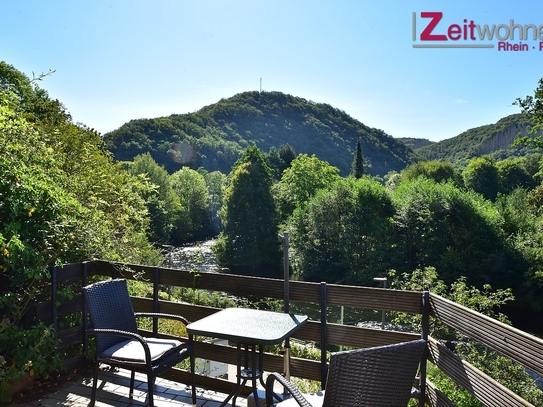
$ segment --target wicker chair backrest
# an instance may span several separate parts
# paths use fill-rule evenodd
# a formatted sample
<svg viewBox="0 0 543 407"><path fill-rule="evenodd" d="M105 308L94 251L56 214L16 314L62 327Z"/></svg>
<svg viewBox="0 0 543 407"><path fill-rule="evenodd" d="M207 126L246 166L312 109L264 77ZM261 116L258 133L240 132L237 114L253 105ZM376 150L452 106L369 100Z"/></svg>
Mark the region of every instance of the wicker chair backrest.
<svg viewBox="0 0 543 407"><path fill-rule="evenodd" d="M137 327L133 309L131 303L126 280L122 279L115 279L97 282L83 288L85 299L93 328L98 329L115 329L127 332L137 333ZM97 351L99 355L105 350L114 345L127 339L128 338L112 335L97 335Z"/></svg>
<svg viewBox="0 0 543 407"><path fill-rule="evenodd" d="M405 407L410 399L412 387L426 342L423 339L391 345L333 353L331 356L323 407L357 406Z"/></svg>

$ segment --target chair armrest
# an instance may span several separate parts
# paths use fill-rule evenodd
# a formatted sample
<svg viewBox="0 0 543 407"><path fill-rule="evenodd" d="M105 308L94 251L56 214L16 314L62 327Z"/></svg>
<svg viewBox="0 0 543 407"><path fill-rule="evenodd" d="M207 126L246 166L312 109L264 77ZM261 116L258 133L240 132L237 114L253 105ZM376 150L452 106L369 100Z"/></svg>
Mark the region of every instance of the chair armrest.
<svg viewBox="0 0 543 407"><path fill-rule="evenodd" d="M266 381L266 406L273 406L273 397L274 393L273 391L274 383L276 380L282 384L288 391L293 397L296 401L301 407L313 407L304 397L297 387L296 387L280 374L278 373L270 373Z"/></svg>
<svg viewBox="0 0 543 407"><path fill-rule="evenodd" d="M103 334L119 336L135 339L141 342L141 343L145 343L144 338L140 335L136 333L119 330L115 329L95 328L90 328L86 330L90 334Z"/></svg>
<svg viewBox="0 0 543 407"><path fill-rule="evenodd" d="M101 334L113 335L118 336L130 338L137 340L141 343L144 349L145 356L148 363L151 361L151 356L149 346L146 342L144 338L139 334L125 331L113 329L95 328L90 328L86 331L90 334L98 335Z"/></svg>
<svg viewBox="0 0 543 407"><path fill-rule="evenodd" d="M189 321L185 318L183 316L170 314L160 313L149 313L139 312L134 314L136 318L143 317L147 317L160 318L176 320L182 322L185 326L188 325Z"/></svg>

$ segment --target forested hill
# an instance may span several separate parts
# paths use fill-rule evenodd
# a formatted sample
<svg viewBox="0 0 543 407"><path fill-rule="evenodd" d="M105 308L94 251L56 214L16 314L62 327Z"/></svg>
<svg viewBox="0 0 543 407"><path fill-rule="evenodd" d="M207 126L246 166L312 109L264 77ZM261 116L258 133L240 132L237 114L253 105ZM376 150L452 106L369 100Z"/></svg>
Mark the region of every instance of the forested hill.
<svg viewBox="0 0 543 407"><path fill-rule="evenodd" d="M436 143L427 139L413 138L404 137L400 137L396 139L400 141L403 143L408 147L415 151L418 149L428 145L430 145Z"/></svg>
<svg viewBox="0 0 543 407"><path fill-rule="evenodd" d="M290 144L297 153L315 154L318 158L338 167L343 175L349 174L357 139L361 139L362 151L368 173L382 175L392 170L399 171L411 163L414 155L411 149L381 130L369 127L354 119L344 112L327 104L316 103L279 92L260 92L255 91L241 93L205 107L194 113L157 118L132 120L116 130L104 135L105 141L117 160L131 160L138 154L150 152L154 159L171 173L184 166L194 168L203 167L209 171L219 170L224 173L229 173L232 165L247 146L255 144L266 153L272 147L278 148L284 144Z"/></svg>
<svg viewBox="0 0 543 407"><path fill-rule="evenodd" d="M454 137L416 149L416 153L426 160L440 160L450 162L460 167L466 166L471 158L484 155L494 155L496 158L501 159L511 156L524 154L522 148L514 149L510 148L511 144L515 138L527 135L532 125L528 116L521 114L514 114L503 118L494 124L486 125L470 129Z"/></svg>

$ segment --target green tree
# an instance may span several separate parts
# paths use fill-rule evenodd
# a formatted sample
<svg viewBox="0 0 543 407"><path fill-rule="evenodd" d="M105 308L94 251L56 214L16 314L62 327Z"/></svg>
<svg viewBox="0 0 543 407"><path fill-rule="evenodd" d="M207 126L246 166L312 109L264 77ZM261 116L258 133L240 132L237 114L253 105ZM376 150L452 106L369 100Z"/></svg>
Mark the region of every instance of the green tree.
<svg viewBox="0 0 543 407"><path fill-rule="evenodd" d="M493 160L489 156L478 157L471 160L466 168L462 173L463 180L466 187L467 188L481 194L485 198L493 201L496 197L500 189L499 184L498 170Z"/></svg>
<svg viewBox="0 0 543 407"><path fill-rule="evenodd" d="M502 218L492 203L472 191L463 191L450 183L439 183L423 178L418 178L407 183L403 183L392 193L395 208L396 252L393 261L397 270L411 271L417 268L436 267L440 277L448 284L461 276L466 276L469 283L478 286L488 282L499 287L510 286L512 275L508 266L509 252L501 226Z"/></svg>
<svg viewBox="0 0 543 407"><path fill-rule="evenodd" d="M430 161L423 161L412 164L402 171L401 174L402 180L409 181L421 176L431 179L438 183L452 180L457 185L463 184L459 175L451 163L434 160Z"/></svg>
<svg viewBox="0 0 543 407"><path fill-rule="evenodd" d="M518 159L506 159L497 162L496 165L501 192L507 194L518 188L532 189L536 186L536 182L532 176L528 173L523 165L522 160Z"/></svg>
<svg viewBox="0 0 543 407"><path fill-rule="evenodd" d="M390 273L393 288L407 290L427 290L506 324L510 324L509 320L500 310L514 299L510 289L494 289L488 284L480 288L469 285L463 277L457 279L450 285L439 279L438 274L434 268L428 267L423 269L417 269L412 272L399 275L394 271ZM543 405L543 394L524 367L508 358L446 327L436 319L430 327L432 337L439 340L452 341L456 343L455 353L534 405ZM453 381L444 372L430 364L427 377L458 406L482 407L485 405L474 398L471 394ZM392 313L391 318L393 322L403 327L410 326L412 331L421 331L421 317L410 314L400 314Z"/></svg>
<svg viewBox="0 0 543 407"><path fill-rule="evenodd" d="M310 157L306 154L301 154L291 162L291 166L284 171L280 182L274 186L274 193L277 198L282 220L286 220L294 211L297 208L303 208L316 193L319 189L326 188L339 179L339 169L332 166L328 163L319 159L314 155Z"/></svg>
<svg viewBox="0 0 543 407"><path fill-rule="evenodd" d="M281 158L280 158L278 149L274 146L273 146L271 147L270 147L269 151L266 156L267 162L271 169L273 170L274 174L274 179L279 180L281 176L282 172L282 163Z"/></svg>
<svg viewBox="0 0 543 407"><path fill-rule="evenodd" d="M350 175L357 179L361 178L362 177L364 173L363 158L361 148L361 141L362 140L358 139L351 169L351 173Z"/></svg>
<svg viewBox="0 0 543 407"><path fill-rule="evenodd" d="M290 167L292 162L296 157L295 149L289 144L288 143L280 146L279 151L279 156L281 160L280 173L280 175L288 168Z"/></svg>
<svg viewBox="0 0 543 407"><path fill-rule="evenodd" d="M350 177L337 181L327 189L322 189L304 206L297 209L289 222L289 226L294 254L293 263L296 272L303 280L362 285L369 285L375 276L384 275L389 268L392 228L393 205L388 194L382 185L368 177L363 177L358 180Z"/></svg>
<svg viewBox="0 0 543 407"><path fill-rule="evenodd" d="M222 209L219 213L223 227L214 248L219 263L235 272L264 275L277 275L280 269L280 255L278 237L277 211L271 191L272 181L272 171L267 164L264 155L255 145L246 149L242 157L237 162L229 176L228 184L224 192Z"/></svg>
<svg viewBox="0 0 543 407"><path fill-rule="evenodd" d="M0 311L2 318L0 325L0 399L7 400L6 387L10 380L16 379L26 372L41 378L59 369L58 359L53 358L56 342L49 326L37 322L30 306L49 297L49 268L54 265L97 258L108 260L155 264L161 261L160 253L148 243L146 232L149 222L145 205L139 193L146 186L113 163L100 137L93 131L82 125L72 124L70 116L59 102L50 99L45 91L37 87L34 82L7 64L0 62ZM67 317L60 322L67 324L73 322Z"/></svg>
<svg viewBox="0 0 543 407"><path fill-rule="evenodd" d="M182 205L182 212L172 233L172 242L177 244L189 241L199 240L212 235L212 230L209 193L204 176L194 170L184 166L182 169L171 175L171 185L176 194L180 197Z"/></svg>
<svg viewBox="0 0 543 407"><path fill-rule="evenodd" d="M208 189L209 205L213 232L216 236L221 230L221 225L218 213L222 205L223 190L227 181L227 176L219 171L208 172L204 170L200 170L203 174Z"/></svg>
<svg viewBox="0 0 543 407"><path fill-rule="evenodd" d="M62 104L57 100L51 99L46 91L38 86L37 82L41 81L44 77L51 75L55 71L50 71L44 74L43 73L30 79L12 66L3 61L0 61L0 88L14 95L18 103L14 105L18 111L29 123L38 124L42 131L47 126L49 131L53 130L56 126L71 122L71 117Z"/></svg>
<svg viewBox="0 0 543 407"><path fill-rule="evenodd" d="M518 105L524 114L528 115L532 119L533 125L531 132L532 134L536 134L543 130L543 78L541 78L535 91L533 96L528 95L524 98L517 98L513 104ZM540 134L533 137L528 137L528 136L517 138L512 145L523 145L537 149L543 149L543 138Z"/></svg>
<svg viewBox="0 0 543 407"><path fill-rule="evenodd" d="M532 199L536 190L528 191L521 189L517 189L506 195L500 195L496 201L495 206L502 218L502 229L507 239L508 244L514 257L510 262L510 268L514 274L523 276L512 281L509 286L513 289L516 298L514 306L525 315L534 315L533 322L529 323L535 329L542 329L536 325L540 319L536 317L543 308L543 299L540 294L543 287L543 226L539 212L540 205L533 207Z"/></svg>
<svg viewBox="0 0 543 407"><path fill-rule="evenodd" d="M274 179L279 180L283 174L284 170L290 167L291 163L296 157L295 152L293 147L288 144L284 144L280 146L279 150L274 146L270 147L268 154L266 156L268 164L274 171Z"/></svg>
<svg viewBox="0 0 543 407"><path fill-rule="evenodd" d="M155 187L147 191L145 198L147 204L151 222L150 235L150 239L157 243L166 243L170 241L171 235L176 223L180 218L182 209L181 200L172 187L170 176L164 168L158 165L148 152L135 157L134 162L129 164L128 169L134 175L140 175Z"/></svg>

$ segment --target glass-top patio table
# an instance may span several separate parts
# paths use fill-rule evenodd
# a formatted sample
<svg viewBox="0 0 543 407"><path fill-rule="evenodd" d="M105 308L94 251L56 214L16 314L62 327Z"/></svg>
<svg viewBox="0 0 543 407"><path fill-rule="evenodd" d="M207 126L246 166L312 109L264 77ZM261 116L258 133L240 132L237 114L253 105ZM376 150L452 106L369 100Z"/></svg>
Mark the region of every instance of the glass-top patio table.
<svg viewBox="0 0 543 407"><path fill-rule="evenodd" d="M304 315L296 315L285 313L242 308L227 308L187 325L187 330L190 334L225 339L237 343L237 380L235 388L221 405L225 406L231 398L234 407L236 399L247 381L251 380L256 407L260 406L257 390L257 379L264 386L262 375L263 369L263 346L281 343L307 322L308 317ZM256 346L259 347L258 368L256 361ZM242 367L242 358L243 348L245 352L245 363ZM249 367L249 353L251 362Z"/></svg>

